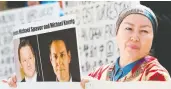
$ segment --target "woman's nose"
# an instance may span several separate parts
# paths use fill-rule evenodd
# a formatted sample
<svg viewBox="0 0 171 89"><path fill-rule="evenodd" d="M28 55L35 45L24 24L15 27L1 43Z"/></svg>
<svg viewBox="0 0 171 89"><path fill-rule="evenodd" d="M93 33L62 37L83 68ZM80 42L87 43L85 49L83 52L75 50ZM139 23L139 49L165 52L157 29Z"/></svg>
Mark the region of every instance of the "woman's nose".
<svg viewBox="0 0 171 89"><path fill-rule="evenodd" d="M130 40L136 42L140 41L139 34L138 32L134 32L130 38Z"/></svg>

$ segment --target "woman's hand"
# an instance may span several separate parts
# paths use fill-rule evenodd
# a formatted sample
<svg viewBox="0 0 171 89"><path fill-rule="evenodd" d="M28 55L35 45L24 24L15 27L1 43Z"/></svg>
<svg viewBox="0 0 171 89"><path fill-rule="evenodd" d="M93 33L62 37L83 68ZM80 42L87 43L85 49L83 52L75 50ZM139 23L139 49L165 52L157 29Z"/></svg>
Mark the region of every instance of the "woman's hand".
<svg viewBox="0 0 171 89"><path fill-rule="evenodd" d="M12 75L8 80L2 80L3 83L7 83L10 87L14 88L18 87L17 86L16 82L17 84L17 79L16 75Z"/></svg>
<svg viewBox="0 0 171 89"><path fill-rule="evenodd" d="M88 83L90 81L87 79L82 79L80 84L83 89L85 89L85 83Z"/></svg>

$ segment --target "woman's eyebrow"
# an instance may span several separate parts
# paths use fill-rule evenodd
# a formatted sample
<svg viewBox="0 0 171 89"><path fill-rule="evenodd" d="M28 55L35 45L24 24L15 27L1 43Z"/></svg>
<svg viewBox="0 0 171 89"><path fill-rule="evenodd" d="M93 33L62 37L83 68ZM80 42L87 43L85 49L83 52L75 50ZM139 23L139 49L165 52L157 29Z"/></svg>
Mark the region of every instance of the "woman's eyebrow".
<svg viewBox="0 0 171 89"><path fill-rule="evenodd" d="M124 22L124 24L127 24L133 26L135 25L129 22Z"/></svg>
<svg viewBox="0 0 171 89"><path fill-rule="evenodd" d="M150 28L152 27L148 25L139 26L142 28L149 27Z"/></svg>

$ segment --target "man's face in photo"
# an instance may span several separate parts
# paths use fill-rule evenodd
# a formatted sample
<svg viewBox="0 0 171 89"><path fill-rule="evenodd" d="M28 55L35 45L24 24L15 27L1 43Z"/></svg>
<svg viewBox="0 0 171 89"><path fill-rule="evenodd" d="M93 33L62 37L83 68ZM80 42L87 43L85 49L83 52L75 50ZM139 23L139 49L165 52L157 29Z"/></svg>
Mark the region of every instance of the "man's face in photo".
<svg viewBox="0 0 171 89"><path fill-rule="evenodd" d="M50 48L51 46L50 50L51 52L50 57L54 72L56 75L59 82L68 82L70 78L69 75L70 77L69 69L69 65L71 58L69 50L68 53L66 47L66 46L63 40L56 40L52 42Z"/></svg>
<svg viewBox="0 0 171 89"><path fill-rule="evenodd" d="M20 51L19 49L20 53L19 51L20 55L21 68L23 69L23 70L25 74L25 76L30 77L30 78L33 77L33 76L35 72L35 57L32 51L30 46L28 45L21 47Z"/></svg>

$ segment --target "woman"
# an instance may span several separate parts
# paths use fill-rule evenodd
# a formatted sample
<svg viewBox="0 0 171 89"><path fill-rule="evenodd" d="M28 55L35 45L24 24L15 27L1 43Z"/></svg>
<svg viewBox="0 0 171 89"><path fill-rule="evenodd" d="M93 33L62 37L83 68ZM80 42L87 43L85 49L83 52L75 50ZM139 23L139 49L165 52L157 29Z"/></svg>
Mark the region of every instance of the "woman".
<svg viewBox="0 0 171 89"><path fill-rule="evenodd" d="M93 72L88 75L91 80L91 78L93 79L111 81L123 82L130 81L165 81L170 79L170 76L168 72L158 61L155 57L149 55L155 35L157 31L158 22L156 17L152 10L144 6L140 5L132 7L126 9L120 13L119 17L116 24L116 39L119 50L120 57L118 58L114 64L110 64L108 65L102 66ZM84 89L86 83L90 80L84 78L81 82L81 85Z"/></svg>

